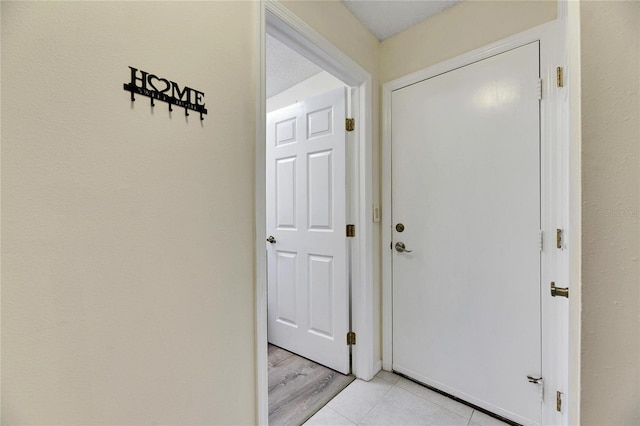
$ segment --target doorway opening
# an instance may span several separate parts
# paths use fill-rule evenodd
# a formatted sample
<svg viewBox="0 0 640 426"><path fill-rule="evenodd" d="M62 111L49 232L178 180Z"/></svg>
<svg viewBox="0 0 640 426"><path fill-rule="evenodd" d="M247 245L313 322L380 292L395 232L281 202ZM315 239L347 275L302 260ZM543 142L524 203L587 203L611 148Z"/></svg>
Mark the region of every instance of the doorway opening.
<svg viewBox="0 0 640 426"><path fill-rule="evenodd" d="M352 167L347 160L353 157L349 151L353 144L345 127L345 121L350 114L349 87L277 40L267 32L266 55L267 124L266 129L266 199L268 324L267 333L269 348L269 423L274 424L301 424L322 407L354 379L350 372L350 347L344 339L350 330L350 263L348 239L344 230L351 219L348 204L350 184L347 173Z"/></svg>
<svg viewBox="0 0 640 426"><path fill-rule="evenodd" d="M281 271L286 271L287 263L293 265L294 251L283 248L286 236L281 239L268 233L268 211L270 192L269 177L279 176L281 183L286 175L294 173L293 157L282 158L280 170L267 170L267 115L270 110L279 110L287 104L286 95L268 102L265 94L266 82L266 44L271 37L324 70L308 86L322 86L327 82L341 86L344 94L351 101L347 110L356 123L355 130L348 135L343 169L346 186L345 201L342 211L348 224L356 226L356 236L347 240L346 235L342 233L345 249L343 261L349 268L346 280L352 303L346 314L350 317L349 331L357 333L358 345L351 347L351 372L355 376L369 381L376 372L373 360L374 347L372 273L371 216L371 133L371 77L366 71L280 4L265 2L260 4L260 20L262 24L259 43L261 54L261 87L259 91L256 161L256 326L258 424L267 424L269 416L268 384L269 380L268 363L269 319L269 277L279 265ZM311 106L302 122L308 129L294 128L286 119L273 121L281 124L280 137L298 130L309 137L309 130L317 131L314 135L321 135L331 116L326 114L326 107ZM303 266L317 277L325 277L332 274L333 265L329 256L305 253ZM332 169L328 158L335 158L324 150L304 153L304 161L297 164L307 163L318 172L316 181L326 180L326 171ZM325 327L320 326L310 330L313 334L330 337L348 350L346 335L329 336ZM328 235L326 217L320 211L314 220L317 228ZM296 325L285 312L275 319L293 329ZM282 254L269 259L269 249ZM283 193L295 191L286 185L281 188ZM286 208L287 202L281 197L280 209ZM282 250L274 250L279 241L283 241ZM318 193L324 196L327 191L321 188ZM337 128L339 121L335 121L332 127ZM283 138L281 146L288 145Z"/></svg>

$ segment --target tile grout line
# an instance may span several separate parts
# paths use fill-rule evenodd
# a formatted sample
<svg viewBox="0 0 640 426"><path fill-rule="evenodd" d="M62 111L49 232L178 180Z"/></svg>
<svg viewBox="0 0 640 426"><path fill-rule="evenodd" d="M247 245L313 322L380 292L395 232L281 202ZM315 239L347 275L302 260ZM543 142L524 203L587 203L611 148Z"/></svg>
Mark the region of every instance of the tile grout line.
<svg viewBox="0 0 640 426"><path fill-rule="evenodd" d="M441 408L446 410L461 417L465 417L458 413L439 403L410 390L402 387L398 386L400 390L401 389L408 392L413 395L423 400L434 404ZM472 407L471 410L472 410L467 423L467 426L469 426L472 417L475 410ZM461 405L465 404L461 404L454 400L449 398L452 401ZM398 381L394 386L397 386Z"/></svg>
<svg viewBox="0 0 640 426"><path fill-rule="evenodd" d="M451 413L459 416L465 418L461 414L454 411L438 403L416 393L402 387L398 386L399 381L393 386L395 386L402 390L406 391L422 400L432 403L445 410ZM468 420L467 418L466 426L470 426L474 411L476 410L472 409L471 410L471 415L470 413Z"/></svg>
<svg viewBox="0 0 640 426"><path fill-rule="evenodd" d="M328 406L328 404L324 407L326 407L336 413L337 415L346 420L350 423L351 423L357 426L357 424L353 422L349 419L346 417L341 413L331 407Z"/></svg>
<svg viewBox="0 0 640 426"><path fill-rule="evenodd" d="M467 426L470 426L472 418L473 418L473 415L475 411L473 408L471 414L469 417L469 419L467 423Z"/></svg>
<svg viewBox="0 0 640 426"><path fill-rule="evenodd" d="M395 385L381 378L381 380L385 381L391 385L387 390L373 405L356 424L357 425L361 425L362 422L375 407L376 407Z"/></svg>

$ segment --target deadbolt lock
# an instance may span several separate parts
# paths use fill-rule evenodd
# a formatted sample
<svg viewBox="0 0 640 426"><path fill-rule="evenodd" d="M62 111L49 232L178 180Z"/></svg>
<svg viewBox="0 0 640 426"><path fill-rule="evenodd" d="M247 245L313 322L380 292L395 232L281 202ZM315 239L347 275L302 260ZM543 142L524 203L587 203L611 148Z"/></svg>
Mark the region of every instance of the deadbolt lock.
<svg viewBox="0 0 640 426"><path fill-rule="evenodd" d="M395 227L396 231L399 232L403 232L405 228L405 227L402 223L398 223Z"/></svg>

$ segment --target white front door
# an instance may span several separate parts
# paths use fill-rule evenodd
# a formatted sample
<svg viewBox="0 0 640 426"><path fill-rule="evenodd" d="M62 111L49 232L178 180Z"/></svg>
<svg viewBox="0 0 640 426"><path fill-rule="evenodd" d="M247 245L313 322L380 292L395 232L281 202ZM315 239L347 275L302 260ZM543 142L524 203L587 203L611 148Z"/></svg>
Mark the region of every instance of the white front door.
<svg viewBox="0 0 640 426"><path fill-rule="evenodd" d="M267 198L267 233L271 242L267 242L268 260L268 341L345 374L349 373L349 348L346 343L346 335L349 330L349 296L347 262L346 217L345 123L346 111L346 88L340 88L268 114L267 121L266 176Z"/></svg>
<svg viewBox="0 0 640 426"><path fill-rule="evenodd" d="M393 369L497 414L523 424L540 424L542 384L532 384L526 376L541 377L540 188L539 47L536 42L451 71L392 92L392 107L393 345ZM407 252L394 246L403 242Z"/></svg>

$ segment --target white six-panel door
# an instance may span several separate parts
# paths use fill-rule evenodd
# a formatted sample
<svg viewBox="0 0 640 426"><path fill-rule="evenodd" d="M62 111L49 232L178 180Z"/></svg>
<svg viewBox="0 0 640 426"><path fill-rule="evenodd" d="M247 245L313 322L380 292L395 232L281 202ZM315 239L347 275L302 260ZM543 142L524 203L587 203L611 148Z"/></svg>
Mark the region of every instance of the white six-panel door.
<svg viewBox="0 0 640 426"><path fill-rule="evenodd" d="M347 265L346 215L345 146L346 88L340 88L268 114L267 121L266 176L267 198L267 232L273 242L267 242L268 274L268 341L345 374L349 373L349 348L346 343L346 335L349 330L349 299Z"/></svg>
<svg viewBox="0 0 640 426"><path fill-rule="evenodd" d="M392 209L393 245L401 241L409 252L392 251L393 309L393 369L510 419L525 424L539 424L541 417L541 385L530 383L526 376L541 377L540 200L539 46L536 42L394 91L392 95Z"/></svg>

